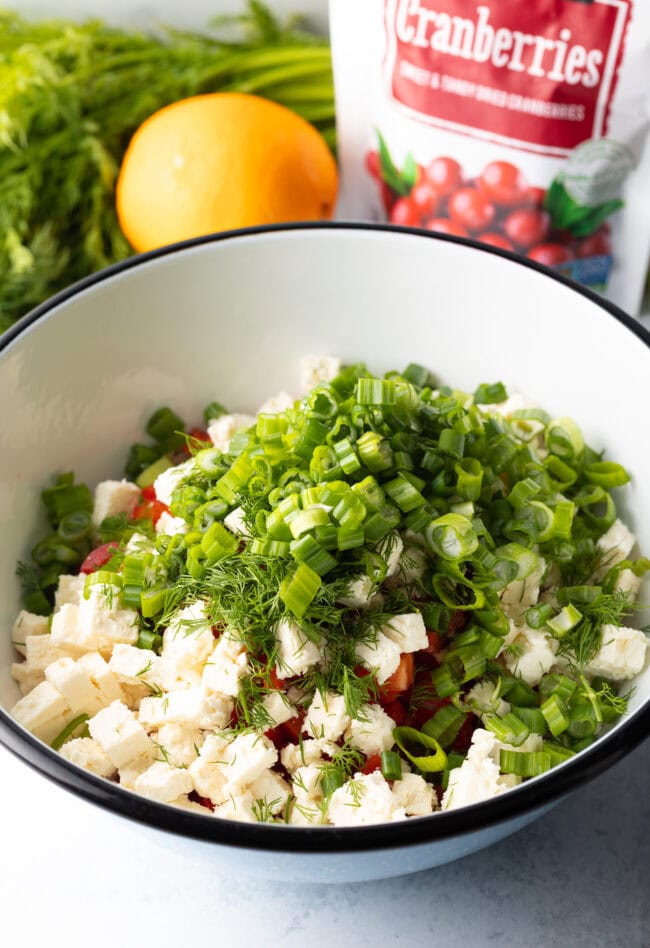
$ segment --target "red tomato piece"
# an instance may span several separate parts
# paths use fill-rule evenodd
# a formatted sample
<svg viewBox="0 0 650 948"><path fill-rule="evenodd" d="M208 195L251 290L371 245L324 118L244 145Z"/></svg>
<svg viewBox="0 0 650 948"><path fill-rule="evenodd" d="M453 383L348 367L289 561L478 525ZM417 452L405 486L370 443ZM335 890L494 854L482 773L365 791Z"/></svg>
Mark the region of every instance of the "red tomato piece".
<svg viewBox="0 0 650 948"><path fill-rule="evenodd" d="M137 505L134 509L132 515L132 519L136 520L141 519L151 519L154 527L163 512L169 512L169 507L165 504L157 500L153 500Z"/></svg>
<svg viewBox="0 0 650 948"><path fill-rule="evenodd" d="M426 223L426 229L440 233L461 237L469 237L468 231L462 226L455 222L445 218L435 218Z"/></svg>
<svg viewBox="0 0 650 948"><path fill-rule="evenodd" d="M477 239L486 244L509 251L514 251L514 245L505 237L499 233L490 232L477 235Z"/></svg>
<svg viewBox="0 0 650 948"><path fill-rule="evenodd" d="M380 160L379 153L375 150L370 150L366 153L365 160L365 168L374 179L379 180L381 176Z"/></svg>
<svg viewBox="0 0 650 948"><path fill-rule="evenodd" d="M460 729L452 745L452 750L462 753L468 750L471 743L473 733L477 725L477 719L475 715L469 714Z"/></svg>
<svg viewBox="0 0 650 948"><path fill-rule="evenodd" d="M427 178L440 196L445 196L450 194L462 183L462 169L459 163L455 159L443 156L435 159L426 167L425 172Z"/></svg>
<svg viewBox="0 0 650 948"><path fill-rule="evenodd" d="M389 214L399 197L399 196L386 182L382 181L380 183L380 190L383 206Z"/></svg>
<svg viewBox="0 0 650 948"><path fill-rule="evenodd" d="M80 573L86 574L90 574L100 569L109 562L115 551L119 548L119 544L115 541L110 541L92 550L85 558L80 567Z"/></svg>
<svg viewBox="0 0 650 948"><path fill-rule="evenodd" d="M423 651L429 654L434 654L443 650L445 646L444 637L439 633L435 631L427 631L428 646Z"/></svg>
<svg viewBox="0 0 650 948"><path fill-rule="evenodd" d="M280 725L279 727L271 728L264 732L265 736L273 743L277 750L282 750L289 742Z"/></svg>
<svg viewBox="0 0 650 948"><path fill-rule="evenodd" d="M416 184L413 188L410 194L410 200L417 212L421 220L432 216L436 211L438 203L438 195L432 184L425 179Z"/></svg>
<svg viewBox="0 0 650 948"><path fill-rule="evenodd" d="M188 799L205 807L214 812L215 806L209 798L200 796L196 791L192 790L188 795Z"/></svg>
<svg viewBox="0 0 650 948"><path fill-rule="evenodd" d="M582 258L599 255L609 255L612 251L611 241L608 235L601 230L600 230L579 240L577 244L576 256Z"/></svg>
<svg viewBox="0 0 650 948"><path fill-rule="evenodd" d="M402 197L396 201L390 212L390 219L391 223L402 226L413 227L420 226L421 220L418 210L410 198Z"/></svg>
<svg viewBox="0 0 650 948"><path fill-rule="evenodd" d="M507 237L516 245L521 248L526 249L543 242L547 237L550 230L550 217L547 212L536 208L520 208L510 213L503 222L503 229Z"/></svg>
<svg viewBox="0 0 650 948"><path fill-rule="evenodd" d="M542 207L546 197L546 189L532 185L528 190L528 201L537 207Z"/></svg>
<svg viewBox="0 0 650 948"><path fill-rule="evenodd" d="M272 689L279 690L283 689L284 685L284 680L278 676L274 668L271 668L269 672L269 679L270 685Z"/></svg>
<svg viewBox="0 0 650 948"><path fill-rule="evenodd" d="M467 622L467 614L462 610L454 610L451 614L447 629L447 636L452 637L460 631L464 629Z"/></svg>
<svg viewBox="0 0 650 948"><path fill-rule="evenodd" d="M528 254L528 258L549 267L553 267L574 259L574 253L569 247L556 243L546 243L533 247Z"/></svg>
<svg viewBox="0 0 650 948"><path fill-rule="evenodd" d="M496 213L494 205L484 192L470 187L464 187L456 191L450 196L448 205L451 218L456 222L470 231L480 231L488 229L494 220Z"/></svg>
<svg viewBox="0 0 650 948"><path fill-rule="evenodd" d="M419 727L434 715L439 708L451 702L449 697L442 698L437 695L431 679L431 671L427 669L420 669L415 676L411 704L411 711Z"/></svg>
<svg viewBox="0 0 650 948"><path fill-rule="evenodd" d="M381 759L380 755L372 755L367 758L365 765L361 769L361 773L365 774L369 774L381 769Z"/></svg>
<svg viewBox="0 0 650 948"><path fill-rule="evenodd" d="M528 184L522 172L514 165L505 161L493 161L486 166L478 180L478 184L480 188L494 204L503 207L510 207L515 206L525 201L529 193Z"/></svg>
<svg viewBox="0 0 650 948"><path fill-rule="evenodd" d="M283 723L281 726L283 733L290 741L294 743L298 742L302 731L303 723L305 716L305 711L301 711L298 715Z"/></svg>
<svg viewBox="0 0 650 948"><path fill-rule="evenodd" d="M394 721L397 726L403 726L406 722L408 715L405 707L400 700L395 699L382 704L383 709L390 718Z"/></svg>
<svg viewBox="0 0 650 948"><path fill-rule="evenodd" d="M143 488L141 492L142 498L146 501L152 501L156 500L156 495L154 485L150 485Z"/></svg>
<svg viewBox="0 0 650 948"><path fill-rule="evenodd" d="M414 657L412 653L402 653L399 664L396 670L379 689L380 697L385 701L390 701L407 691L413 683L414 677Z"/></svg>
<svg viewBox="0 0 650 948"><path fill-rule="evenodd" d="M211 440L206 430L198 427L194 427L189 431L188 436L194 440L209 443L211 443Z"/></svg>

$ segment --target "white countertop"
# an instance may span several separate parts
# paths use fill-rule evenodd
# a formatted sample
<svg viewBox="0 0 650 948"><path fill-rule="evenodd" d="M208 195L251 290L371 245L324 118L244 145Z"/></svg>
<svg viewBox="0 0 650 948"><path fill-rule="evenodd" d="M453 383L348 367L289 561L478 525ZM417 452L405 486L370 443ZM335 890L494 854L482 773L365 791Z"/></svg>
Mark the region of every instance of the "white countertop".
<svg viewBox="0 0 650 948"><path fill-rule="evenodd" d="M132 823L128 834L112 834L117 819L57 788L0 748L0 839L2 847L0 905L5 933L10 917L14 936L6 945L55 948L132 948L139 945L173 948L186 944L270 948L388 948L394 946L439 946L443 948L561 948L646 948L650 943L649 869L650 861L650 742L605 774L572 796L544 818L488 850L431 871L380 882L323 887L261 882L231 874L228 865L215 859L213 870L192 860L188 848L173 836L153 836Z"/></svg>

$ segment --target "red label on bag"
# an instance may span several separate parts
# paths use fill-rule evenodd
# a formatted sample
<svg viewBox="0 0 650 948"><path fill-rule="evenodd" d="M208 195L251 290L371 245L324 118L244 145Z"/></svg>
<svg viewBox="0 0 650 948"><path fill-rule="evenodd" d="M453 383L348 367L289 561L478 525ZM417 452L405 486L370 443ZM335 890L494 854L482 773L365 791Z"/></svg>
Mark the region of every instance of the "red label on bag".
<svg viewBox="0 0 650 948"><path fill-rule="evenodd" d="M465 0L386 0L387 74L393 98L415 118L440 127L548 155L565 155L584 140L605 136L633 0L500 0L496 3L471 5Z"/></svg>

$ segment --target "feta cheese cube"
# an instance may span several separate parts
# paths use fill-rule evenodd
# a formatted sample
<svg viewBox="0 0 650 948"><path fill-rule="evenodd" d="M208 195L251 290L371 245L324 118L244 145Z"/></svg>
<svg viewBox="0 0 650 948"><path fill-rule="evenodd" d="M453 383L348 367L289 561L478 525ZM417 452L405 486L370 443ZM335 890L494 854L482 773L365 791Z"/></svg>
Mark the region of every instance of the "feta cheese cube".
<svg viewBox="0 0 650 948"><path fill-rule="evenodd" d="M74 575L62 574L59 578L57 589L55 593L55 611L57 611L67 604L78 605L83 595L85 586L86 576L85 574Z"/></svg>
<svg viewBox="0 0 650 948"><path fill-rule="evenodd" d="M78 659L78 664L84 669L99 692L104 705L108 705L115 701L124 701L124 693L116 677L110 669L107 663L99 652L87 652Z"/></svg>
<svg viewBox="0 0 650 948"><path fill-rule="evenodd" d="M138 501L141 491L137 485L124 480L118 481L108 481L100 482L95 489L92 519L93 525L98 528L104 519L121 513L125 513L130 516Z"/></svg>
<svg viewBox="0 0 650 948"><path fill-rule="evenodd" d="M391 588L402 586L411 586L415 581L423 576L427 567L427 555L423 549L413 543L410 543L404 547L399 560L398 568L394 574L387 582L388 587Z"/></svg>
<svg viewBox="0 0 650 948"><path fill-rule="evenodd" d="M338 740L350 725L350 717L346 710L345 700L343 696L331 692L323 693L316 691L307 713L304 723L304 730L316 739L326 739L334 742Z"/></svg>
<svg viewBox="0 0 650 948"><path fill-rule="evenodd" d="M153 756L154 747L142 726L137 719L134 713L121 702L116 701L95 715L88 723L90 734L99 744L116 768L122 768L141 756Z"/></svg>
<svg viewBox="0 0 650 948"><path fill-rule="evenodd" d="M638 595L641 584L641 577L636 575L631 569L627 568L620 571L616 579L615 586L615 590L628 593L632 603Z"/></svg>
<svg viewBox="0 0 650 948"><path fill-rule="evenodd" d="M381 632L398 646L401 653L411 653L426 648L428 644L426 628L421 614L416 612L399 615L393 617L381 627Z"/></svg>
<svg viewBox="0 0 650 948"><path fill-rule="evenodd" d="M602 645L597 653L586 666L585 671L590 676L600 676L613 681L625 681L638 675L644 668L647 650L649 642L647 636L640 630L608 624L602 627L601 634Z"/></svg>
<svg viewBox="0 0 650 948"><path fill-rule="evenodd" d="M383 684L396 671L401 659L401 653L398 645L380 631L377 636L375 641L361 642L356 645L355 650L357 656L362 664L375 672L378 684Z"/></svg>
<svg viewBox="0 0 650 948"><path fill-rule="evenodd" d="M163 645L161 653L163 660L161 675L164 689L171 690L180 687L197 686L201 683L204 667L215 645L213 633L206 614L206 603L200 600L181 610L176 614L163 634Z"/></svg>
<svg viewBox="0 0 650 948"><path fill-rule="evenodd" d="M26 695L45 679L44 673L40 671L30 671L26 661L12 663L11 668L11 677L18 683L22 696Z"/></svg>
<svg viewBox="0 0 650 948"><path fill-rule="evenodd" d="M544 674L548 673L555 662L555 658L559 645L558 641L541 630L534 630L524 625L502 653L506 665L510 671L532 686L538 685Z"/></svg>
<svg viewBox="0 0 650 948"><path fill-rule="evenodd" d="M293 775L293 792L297 800L303 802L319 804L323 797L322 782L322 768L314 764L308 764L297 769Z"/></svg>
<svg viewBox="0 0 650 948"><path fill-rule="evenodd" d="M187 768L196 791L199 795L208 799L215 805L223 803L226 798L226 790L227 782L225 772L228 762L226 758L226 754L229 742L223 735L215 734L207 736L198 756Z"/></svg>
<svg viewBox="0 0 650 948"><path fill-rule="evenodd" d="M280 414L285 412L293 407L295 400L290 394L285 391L279 391L276 395L269 398L262 404L258 410L258 414Z"/></svg>
<svg viewBox="0 0 650 948"><path fill-rule="evenodd" d="M225 755L228 764L225 774L228 783L232 786L245 786L252 783L266 770L273 766L278 758L278 752L271 742L265 737L252 733L244 733L237 736L226 748Z"/></svg>
<svg viewBox="0 0 650 948"><path fill-rule="evenodd" d="M168 803L182 795L191 792L193 788L193 782L187 770L175 767L163 761L157 761L135 779L134 789L145 796L158 802Z"/></svg>
<svg viewBox="0 0 650 948"><path fill-rule="evenodd" d="M378 771L367 775L357 774L332 794L328 811L329 822L336 826L355 826L394 821L404 815L395 807L395 800L389 784Z"/></svg>
<svg viewBox="0 0 650 948"><path fill-rule="evenodd" d="M346 733L346 737L350 744L368 757L391 749L394 745L393 730L396 726L395 721L389 717L379 704L368 704L362 707L358 718L353 718Z"/></svg>
<svg viewBox="0 0 650 948"><path fill-rule="evenodd" d="M49 632L49 625L48 618L21 609L13 625L12 632L12 643L14 647L21 655L26 656L26 636L46 636Z"/></svg>
<svg viewBox="0 0 650 948"><path fill-rule="evenodd" d="M256 424L256 418L246 414L236 414L225 414L210 422L207 429L210 439L215 447L224 453L228 452L231 439L236 432L247 429Z"/></svg>
<svg viewBox="0 0 650 948"><path fill-rule="evenodd" d="M164 535L171 536L188 533L189 526L183 518L172 515L164 510L156 522L155 529L156 535Z"/></svg>
<svg viewBox="0 0 650 948"><path fill-rule="evenodd" d="M248 536L249 531L245 519L245 513L242 507L237 507L228 513L224 519L224 525L229 531L237 536Z"/></svg>
<svg viewBox="0 0 650 948"><path fill-rule="evenodd" d="M465 759L460 767L450 771L448 787L443 796L442 803L442 810L455 809L498 796L512 785L500 772L498 763L495 759L501 747L505 746L498 741L494 734L483 729L477 729L472 736L472 743Z"/></svg>
<svg viewBox="0 0 650 948"><path fill-rule="evenodd" d="M49 665L45 670L45 678L56 690L62 694L71 710L75 716L84 713L90 716L94 715L104 707L100 693L83 667L71 658L62 658Z"/></svg>
<svg viewBox="0 0 650 948"><path fill-rule="evenodd" d="M214 816L222 819L235 820L239 822L257 822L257 817L255 813L254 798L250 792L246 791L237 794L231 793L223 804L215 806Z"/></svg>
<svg viewBox="0 0 650 948"><path fill-rule="evenodd" d="M280 753L281 763L289 773L293 773L301 767L322 761L325 755L332 757L339 749L337 744L323 740L306 739L299 744L290 744L283 748Z"/></svg>
<svg viewBox="0 0 650 948"><path fill-rule="evenodd" d="M297 715L297 710L284 693L280 691L271 691L262 699L262 703L272 722L272 727L276 727L291 719Z"/></svg>
<svg viewBox="0 0 650 948"><path fill-rule="evenodd" d="M620 519L616 519L612 525L597 541L597 545L602 554L602 561L593 577L594 581L601 579L613 566L628 558L636 542L636 537Z"/></svg>
<svg viewBox="0 0 650 948"><path fill-rule="evenodd" d="M157 691L161 686L162 659L150 650L120 643L115 646L108 664L109 669L120 683L145 686L146 692Z"/></svg>
<svg viewBox="0 0 650 948"><path fill-rule="evenodd" d="M44 673L45 668L53 662L65 657L72 657L78 653L77 649L59 646L53 642L51 634L39 635L34 636L30 635L25 638L26 667L30 673Z"/></svg>
<svg viewBox="0 0 650 948"><path fill-rule="evenodd" d="M202 730L178 724L170 723L163 725L152 735L152 739L157 746L159 753L175 767L187 767L197 758L207 736Z"/></svg>
<svg viewBox="0 0 650 948"><path fill-rule="evenodd" d="M169 692L163 695L142 698L139 708L139 720L148 728L158 728L163 724L176 723L204 730L223 728L229 723L233 707L232 700L219 694L208 695L199 686L192 686L187 688Z"/></svg>
<svg viewBox="0 0 650 948"><path fill-rule="evenodd" d="M518 624L523 623L526 610L538 601L540 592L540 587L546 568L546 561L541 557L538 564L529 576L521 580L515 580L505 586L501 593L501 604L506 615Z"/></svg>
<svg viewBox="0 0 650 948"><path fill-rule="evenodd" d="M272 815L276 815L284 810L291 794L291 786L278 774L271 770L266 770L249 785L247 789L256 803L261 803Z"/></svg>
<svg viewBox="0 0 650 948"><path fill-rule="evenodd" d="M115 767L98 743L92 738L77 738L64 743L60 751L61 755L72 763L104 778L111 778L115 773Z"/></svg>
<svg viewBox="0 0 650 948"><path fill-rule="evenodd" d="M57 735L68 720L72 718L69 706L63 695L49 681L44 681L36 686L31 692L17 702L10 711L11 716L28 731L45 741L50 741ZM58 725L63 718L63 725Z"/></svg>
<svg viewBox="0 0 650 948"><path fill-rule="evenodd" d="M317 385L332 381L340 372L342 363L340 358L326 355L306 355L300 359L300 381L301 391L306 394Z"/></svg>
<svg viewBox="0 0 650 948"><path fill-rule="evenodd" d="M134 609L121 607L119 595L120 589L110 584L93 586L87 599L82 597L77 614L77 644L88 650L111 651L116 644L121 643L134 645L138 638L137 613ZM54 636L54 622L52 632Z"/></svg>
<svg viewBox="0 0 650 948"><path fill-rule="evenodd" d="M156 478L153 485L156 497L156 499L167 506L171 505L173 493L192 472L195 466L195 462L192 457L189 460L165 470Z"/></svg>
<svg viewBox="0 0 650 948"><path fill-rule="evenodd" d="M403 809L407 816L422 816L429 815L437 805L437 798L435 789L420 776L412 773L404 773L401 779L394 781L392 787L393 798L395 807Z"/></svg>
<svg viewBox="0 0 650 948"><path fill-rule="evenodd" d="M404 548L404 544L402 538L396 531L391 531L376 544L376 552L385 559L387 567L386 570L386 579L395 576L398 572Z"/></svg>
<svg viewBox="0 0 650 948"><path fill-rule="evenodd" d="M135 790L135 783L138 777L148 769L151 765L152 759L148 753L138 757L121 767L118 771L119 784L126 789Z"/></svg>
<svg viewBox="0 0 650 948"><path fill-rule="evenodd" d="M321 653L317 644L307 638L295 621L288 619L281 619L273 630L278 647L275 671L280 678L290 677L303 674L311 667L319 661Z"/></svg>
<svg viewBox="0 0 650 948"><path fill-rule="evenodd" d="M370 603L372 598L375 585L368 575L362 574L350 583L345 593L337 602L349 608L366 608Z"/></svg>
<svg viewBox="0 0 650 948"><path fill-rule="evenodd" d="M213 650L204 667L202 679L204 689L209 692L235 697L239 690L239 680L247 672L248 666L247 654L243 642L226 631L222 634Z"/></svg>

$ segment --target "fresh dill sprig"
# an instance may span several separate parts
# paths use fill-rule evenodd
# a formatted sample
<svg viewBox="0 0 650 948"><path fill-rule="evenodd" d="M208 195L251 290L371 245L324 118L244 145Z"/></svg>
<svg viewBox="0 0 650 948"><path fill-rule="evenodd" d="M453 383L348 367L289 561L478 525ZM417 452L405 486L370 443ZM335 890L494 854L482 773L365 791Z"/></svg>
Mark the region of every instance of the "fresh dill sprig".
<svg viewBox="0 0 650 948"><path fill-rule="evenodd" d="M579 607L582 617L575 627L561 638L558 654L565 656L569 661L583 667L596 655L602 644L602 627L606 625L619 625L623 617L630 609L630 594L616 589L613 593L601 593L590 603L581 603Z"/></svg>

